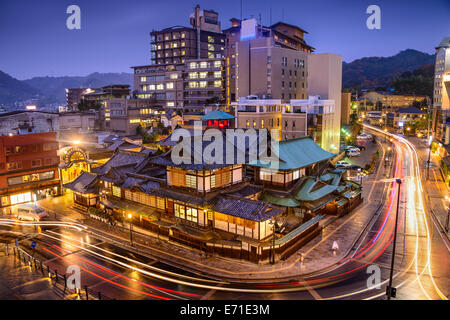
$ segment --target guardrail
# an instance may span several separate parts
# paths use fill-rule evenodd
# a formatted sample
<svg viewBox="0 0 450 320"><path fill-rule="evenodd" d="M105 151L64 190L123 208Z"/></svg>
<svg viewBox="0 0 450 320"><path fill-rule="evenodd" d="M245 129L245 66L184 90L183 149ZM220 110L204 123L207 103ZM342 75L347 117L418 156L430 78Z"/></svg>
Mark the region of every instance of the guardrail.
<svg viewBox="0 0 450 320"><path fill-rule="evenodd" d="M69 294L76 294L80 300L116 300L98 291L93 290L87 286L80 288L69 289L68 282L68 274L59 274L56 269L51 269L50 266L35 257L22 248L13 246L12 249L12 253L17 261L29 266L31 270L42 274L43 277L49 277L54 288L60 290L64 295ZM10 255L10 247L8 243L4 243L4 251L6 255Z"/></svg>

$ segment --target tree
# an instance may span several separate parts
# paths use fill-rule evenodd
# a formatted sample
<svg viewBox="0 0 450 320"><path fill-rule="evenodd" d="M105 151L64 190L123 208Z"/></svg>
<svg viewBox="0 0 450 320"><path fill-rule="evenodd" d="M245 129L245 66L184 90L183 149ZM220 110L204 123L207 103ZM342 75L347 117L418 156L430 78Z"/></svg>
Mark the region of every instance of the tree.
<svg viewBox="0 0 450 320"><path fill-rule="evenodd" d="M350 113L350 122L352 125L356 124L357 120L357 115L356 113L352 113L351 115Z"/></svg>
<svg viewBox="0 0 450 320"><path fill-rule="evenodd" d="M92 109L97 110L98 110L102 107L102 103L99 102L95 103L89 103L83 99L77 104L79 111L88 111Z"/></svg>

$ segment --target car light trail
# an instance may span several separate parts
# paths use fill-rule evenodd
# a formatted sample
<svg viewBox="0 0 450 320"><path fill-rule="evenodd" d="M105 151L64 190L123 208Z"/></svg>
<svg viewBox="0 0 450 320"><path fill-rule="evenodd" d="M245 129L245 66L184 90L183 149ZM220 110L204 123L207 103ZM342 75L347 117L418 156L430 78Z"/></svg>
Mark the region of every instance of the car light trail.
<svg viewBox="0 0 450 320"><path fill-rule="evenodd" d="M87 227L83 225L75 223L67 222L58 222L48 221L32 222L28 222L20 221L12 219L0 219L0 225L12 225L33 226L51 226L66 227L75 229L78 231L82 231L87 229Z"/></svg>
<svg viewBox="0 0 450 320"><path fill-rule="evenodd" d="M58 246L53 244L47 244L54 248L58 250L63 251L72 255L99 269L104 271L127 280L136 282L143 286L145 286L159 291L163 291L166 293L171 293L185 295L193 297L202 297L202 295L195 294L178 291L160 287L148 284L144 282L128 277L118 273L108 268L102 266L96 263L82 257L76 254L71 251Z"/></svg>
<svg viewBox="0 0 450 320"><path fill-rule="evenodd" d="M173 299L156 295L146 292L129 287L103 277L77 264L74 265L76 265L81 269L94 276L112 284L116 286L122 287L122 288L142 294L152 297L164 300L173 300ZM63 260L69 260L66 258L61 256L50 250L46 248L41 248L44 250Z"/></svg>
<svg viewBox="0 0 450 320"><path fill-rule="evenodd" d="M202 282L207 282L224 285L229 283L218 281L191 277L189 276L178 274L162 269L152 266L146 264L136 260L120 255L116 253L88 243L83 243L77 239L73 239L72 237L49 230L46 232L69 239L90 247L94 248L98 250L128 261L152 270L170 275L178 278L182 278ZM76 247L76 246L66 241L60 240L72 246ZM77 247L83 250L87 250L82 247ZM47 236L49 235L43 234L41 235L49 237Z"/></svg>

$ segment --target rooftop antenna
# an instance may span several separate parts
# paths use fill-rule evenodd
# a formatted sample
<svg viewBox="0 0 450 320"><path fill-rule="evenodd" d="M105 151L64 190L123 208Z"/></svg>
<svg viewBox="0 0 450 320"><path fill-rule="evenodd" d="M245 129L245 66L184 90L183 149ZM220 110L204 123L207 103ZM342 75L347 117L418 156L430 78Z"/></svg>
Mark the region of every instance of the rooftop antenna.
<svg viewBox="0 0 450 320"><path fill-rule="evenodd" d="M270 23L270 27L272 24L272 7L270 7L270 17L269 19Z"/></svg>
<svg viewBox="0 0 450 320"><path fill-rule="evenodd" d="M243 0L240 0L240 18L242 22L243 16Z"/></svg>

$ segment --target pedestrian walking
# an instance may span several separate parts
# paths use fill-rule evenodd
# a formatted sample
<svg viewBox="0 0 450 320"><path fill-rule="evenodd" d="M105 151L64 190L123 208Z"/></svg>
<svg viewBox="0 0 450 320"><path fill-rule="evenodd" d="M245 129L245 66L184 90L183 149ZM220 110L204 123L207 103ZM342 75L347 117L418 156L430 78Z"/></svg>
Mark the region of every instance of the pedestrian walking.
<svg viewBox="0 0 450 320"><path fill-rule="evenodd" d="M333 242L332 246L333 256L337 256L336 255L337 250L339 250L339 246L337 242L338 241L333 241Z"/></svg>

